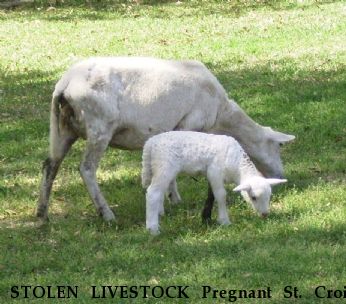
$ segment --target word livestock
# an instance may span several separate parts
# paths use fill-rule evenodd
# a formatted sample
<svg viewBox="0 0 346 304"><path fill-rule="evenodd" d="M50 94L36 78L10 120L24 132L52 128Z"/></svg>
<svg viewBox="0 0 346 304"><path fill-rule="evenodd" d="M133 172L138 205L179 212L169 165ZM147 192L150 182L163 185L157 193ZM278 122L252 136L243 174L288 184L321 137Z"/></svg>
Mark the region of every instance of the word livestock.
<svg viewBox="0 0 346 304"><path fill-rule="evenodd" d="M156 286L152 287L143 285L139 286L129 286L125 285L123 286L102 286L98 287L96 286L92 286L92 298L116 298L114 297L123 298L138 298L136 297L145 298L151 297L156 298L161 298L165 297L170 298L189 298L186 292L189 286L170 286L166 287Z"/></svg>

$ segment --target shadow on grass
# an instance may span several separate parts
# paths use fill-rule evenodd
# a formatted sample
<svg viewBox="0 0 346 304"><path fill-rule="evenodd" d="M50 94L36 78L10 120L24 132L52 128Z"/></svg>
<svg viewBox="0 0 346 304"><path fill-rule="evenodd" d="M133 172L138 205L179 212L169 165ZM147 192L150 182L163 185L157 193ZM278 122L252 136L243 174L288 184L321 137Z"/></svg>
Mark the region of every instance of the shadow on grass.
<svg viewBox="0 0 346 304"><path fill-rule="evenodd" d="M37 118L43 114L47 115L47 111L49 111L51 98L55 83L58 77L56 71L49 72L45 72L38 70L29 70L19 73L15 73L0 69L1 77L0 75L1 90L0 94L1 108L0 119L9 120L13 122L15 118L24 119Z"/></svg>
<svg viewBox="0 0 346 304"><path fill-rule="evenodd" d="M39 1L14 9L20 12L27 12L33 15L26 15L27 19L32 17L46 20L57 21L74 21L80 19L98 20L107 19L112 19L117 16L132 18L144 17L159 18L174 18L190 16L199 16L218 15L239 17L249 12L263 9L276 10L287 10L299 8L305 9L311 7L320 7L324 5L337 2L330 0L322 0L310 1L304 4L297 4L296 2L284 0L243 0L221 1L209 1L201 3L197 1L185 1L181 2L166 0L168 1L99 1L95 0L89 1L70 1L58 1L53 9L49 9L51 1ZM174 7L175 11L173 14L169 7ZM0 20L7 18L0 15Z"/></svg>
<svg viewBox="0 0 346 304"><path fill-rule="evenodd" d="M56 72L48 73L36 70L25 71L22 73L12 73L5 70L0 70L1 75L0 110L0 156L5 158L15 160L17 157L19 162L32 162L25 158L28 153L38 152L37 142L42 141L43 138L47 139L49 126L49 114L51 97L56 79ZM7 170L10 172L17 166L12 162L7 168L6 162L0 171ZM31 141L33 147L28 147Z"/></svg>

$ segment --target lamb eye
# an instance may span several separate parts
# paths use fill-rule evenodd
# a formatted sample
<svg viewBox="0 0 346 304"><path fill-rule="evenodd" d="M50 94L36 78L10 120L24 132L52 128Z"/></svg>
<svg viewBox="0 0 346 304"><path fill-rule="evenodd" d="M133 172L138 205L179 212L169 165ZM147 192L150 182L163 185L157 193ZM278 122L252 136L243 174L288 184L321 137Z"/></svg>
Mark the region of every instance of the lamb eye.
<svg viewBox="0 0 346 304"><path fill-rule="evenodd" d="M256 201L257 198L254 196L253 196L250 198L254 201Z"/></svg>
<svg viewBox="0 0 346 304"><path fill-rule="evenodd" d="M279 143L279 146L282 147L283 145L283 143Z"/></svg>

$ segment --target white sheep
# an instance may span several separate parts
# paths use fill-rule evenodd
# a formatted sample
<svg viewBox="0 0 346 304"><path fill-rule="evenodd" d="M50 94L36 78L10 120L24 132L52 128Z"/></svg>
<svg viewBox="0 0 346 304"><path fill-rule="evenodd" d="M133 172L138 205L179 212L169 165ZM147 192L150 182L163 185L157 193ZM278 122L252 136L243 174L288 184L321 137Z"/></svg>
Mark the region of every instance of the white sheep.
<svg viewBox="0 0 346 304"><path fill-rule="evenodd" d="M91 58L76 64L67 71L56 84L51 105L50 128L50 149L48 158L44 162L40 193L37 209L37 216L44 219L48 218L49 199L53 183L64 157L78 138L87 140L84 156L80 166L80 173L92 200L98 211L107 222L115 218L96 181L96 172L103 154L108 146L131 150L142 148L146 140L154 135L171 130L188 130L229 135L237 139L261 171L267 177L280 177L283 173L279 145L294 139L294 136L274 131L267 127L262 127L252 120L234 101L229 99L225 91L214 75L201 63L196 61L181 61L136 57L106 57L102 58Z"/></svg>
<svg viewBox="0 0 346 304"><path fill-rule="evenodd" d="M145 143L143 153L142 186L147 189L146 196L146 228L153 234L159 234L159 215L164 213L163 204L165 192L171 192L176 199L181 198L176 190L176 177L179 172L191 174L201 173L206 175L218 205L218 222L222 225L227 225L231 223L226 208L226 191L223 184L232 182L238 185L233 191L241 191L243 196L261 216L266 217L269 212L269 204L271 193L271 185L283 183L288 180L265 178L261 175L240 145L235 139L229 136L208 134L189 131L171 131L154 136Z"/></svg>

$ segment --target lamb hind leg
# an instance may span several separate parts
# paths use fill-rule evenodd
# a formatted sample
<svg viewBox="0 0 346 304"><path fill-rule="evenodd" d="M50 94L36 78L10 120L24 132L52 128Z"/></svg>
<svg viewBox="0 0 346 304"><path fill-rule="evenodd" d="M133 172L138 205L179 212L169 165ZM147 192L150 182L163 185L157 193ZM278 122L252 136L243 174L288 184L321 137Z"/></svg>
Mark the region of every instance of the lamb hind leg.
<svg viewBox="0 0 346 304"><path fill-rule="evenodd" d="M153 177L150 185L147 190L146 195L146 227L150 232L151 234L156 235L160 233L159 228L159 215L164 215L164 195L169 189L170 185L174 184L176 176L178 172L176 171L168 165L160 166L160 172L156 172Z"/></svg>
<svg viewBox="0 0 346 304"><path fill-rule="evenodd" d="M115 217L113 213L109 207L96 181L96 173L100 160L106 149L111 138L111 134L104 134L100 136L95 136L95 138L88 138L87 143L86 149L83 160L80 166L80 170L81 176L86 186L90 196L97 210L102 217L106 221L111 221L115 219Z"/></svg>
<svg viewBox="0 0 346 304"><path fill-rule="evenodd" d="M148 188L147 190L146 197L146 227L152 235L157 235L160 233L159 228L159 215L163 212L163 208L164 192L160 187L156 187L151 184Z"/></svg>

